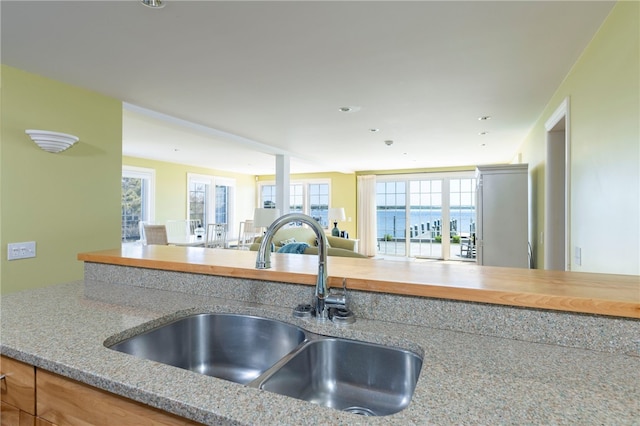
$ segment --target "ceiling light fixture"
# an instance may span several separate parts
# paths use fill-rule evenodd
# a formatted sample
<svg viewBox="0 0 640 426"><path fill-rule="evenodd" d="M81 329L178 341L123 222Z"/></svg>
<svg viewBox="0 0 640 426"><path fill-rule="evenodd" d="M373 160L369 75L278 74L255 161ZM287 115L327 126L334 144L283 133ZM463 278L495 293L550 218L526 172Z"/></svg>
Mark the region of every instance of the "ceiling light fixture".
<svg viewBox="0 0 640 426"><path fill-rule="evenodd" d="M372 128L368 130L373 133L378 132L379 132L380 129L376 128Z"/></svg>
<svg viewBox="0 0 640 426"><path fill-rule="evenodd" d="M482 136L489 134L489 132L487 131L483 131L478 133L481 137Z"/></svg>
<svg viewBox="0 0 640 426"><path fill-rule="evenodd" d="M391 146L394 143L393 140L385 140L384 142L387 146Z"/></svg>
<svg viewBox="0 0 640 426"><path fill-rule="evenodd" d="M360 110L360 107L356 106L341 106L343 107L339 107L338 110L340 112L347 113L356 112Z"/></svg>
<svg viewBox="0 0 640 426"><path fill-rule="evenodd" d="M482 116L477 119L481 121L486 121L491 119L493 117L489 116Z"/></svg>
<svg viewBox="0 0 640 426"><path fill-rule="evenodd" d="M140 1L144 6L155 9L160 9L164 7L165 5L163 1L161 0L142 0Z"/></svg>

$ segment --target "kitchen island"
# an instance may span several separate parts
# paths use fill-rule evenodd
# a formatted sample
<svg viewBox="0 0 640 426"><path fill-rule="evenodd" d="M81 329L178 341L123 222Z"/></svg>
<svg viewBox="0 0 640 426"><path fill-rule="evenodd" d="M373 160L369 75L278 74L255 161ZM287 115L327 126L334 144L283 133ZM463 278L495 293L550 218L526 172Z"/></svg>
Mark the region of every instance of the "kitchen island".
<svg viewBox="0 0 640 426"><path fill-rule="evenodd" d="M173 247L140 247L79 255L85 264L85 280L2 296L1 350L5 356L198 422L209 424L359 424L475 424L636 424L640 414L637 373L640 369L640 322L637 318L640 296L637 277L612 276L609 290L603 277L592 278L584 295L574 288L580 280L570 277L545 284L561 289L541 291L525 277L541 278L532 271L495 268L479 280L473 266L331 258L328 270L332 287L339 287L345 277L357 322L344 328L292 318L291 307L311 299L317 265L315 256L273 254L274 269L266 271L254 270L255 253L227 250ZM344 337L410 349L423 357L423 367L409 408L390 416L367 418L122 354L106 348L104 344L147 322L183 316L195 312L227 312L257 315L292 323L315 333ZM409 287L429 294L406 294Z"/></svg>

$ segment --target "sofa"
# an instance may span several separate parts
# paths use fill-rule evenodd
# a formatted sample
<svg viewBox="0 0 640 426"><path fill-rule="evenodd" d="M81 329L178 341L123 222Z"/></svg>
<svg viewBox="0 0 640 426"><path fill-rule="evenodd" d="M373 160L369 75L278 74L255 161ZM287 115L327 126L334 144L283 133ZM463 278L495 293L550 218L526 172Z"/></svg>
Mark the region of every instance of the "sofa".
<svg viewBox="0 0 640 426"><path fill-rule="evenodd" d="M275 246L276 252L287 243L296 242L304 242L310 246L305 249L303 254L318 254L318 249L316 241L316 236L313 230L307 227L288 227L280 229L276 232L272 241ZM361 258L366 258L368 257L354 251L356 242L348 239L330 236L326 236L328 244L327 256L335 256ZM250 247L251 251L258 251L263 237L257 237Z"/></svg>

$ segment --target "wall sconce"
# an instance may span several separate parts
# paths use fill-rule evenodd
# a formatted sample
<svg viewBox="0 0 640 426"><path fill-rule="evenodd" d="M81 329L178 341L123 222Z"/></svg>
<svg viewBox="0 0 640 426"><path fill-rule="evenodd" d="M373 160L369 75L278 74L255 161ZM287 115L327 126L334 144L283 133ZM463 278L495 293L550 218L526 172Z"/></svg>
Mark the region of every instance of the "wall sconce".
<svg viewBox="0 0 640 426"><path fill-rule="evenodd" d="M342 221L346 220L346 217L344 208L328 208L328 217L330 221L333 221L334 227L331 232L332 232L332 236L340 237L340 231L337 227L338 221Z"/></svg>
<svg viewBox="0 0 640 426"><path fill-rule="evenodd" d="M61 152L69 148L78 142L79 138L73 135L50 131L29 129L24 131L40 148L48 152L55 153Z"/></svg>
<svg viewBox="0 0 640 426"><path fill-rule="evenodd" d="M275 208L255 208L254 213L254 227L259 228L268 228L280 215L280 210Z"/></svg>

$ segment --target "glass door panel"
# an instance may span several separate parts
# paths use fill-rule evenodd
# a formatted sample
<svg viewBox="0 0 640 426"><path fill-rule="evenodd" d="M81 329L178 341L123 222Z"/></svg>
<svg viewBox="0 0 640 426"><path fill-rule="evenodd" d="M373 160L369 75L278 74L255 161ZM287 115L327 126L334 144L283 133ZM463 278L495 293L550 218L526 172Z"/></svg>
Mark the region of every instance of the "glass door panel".
<svg viewBox="0 0 640 426"><path fill-rule="evenodd" d="M469 178L467 179L451 179L450 184L450 217L451 221L450 228L451 235L450 258L453 259L475 261L475 234L476 178Z"/></svg>
<svg viewBox="0 0 640 426"><path fill-rule="evenodd" d="M379 254L405 256L406 252L405 230L406 226L406 183L401 181L394 182L379 182L376 184L377 218L377 228L378 250Z"/></svg>
<svg viewBox="0 0 640 426"><path fill-rule="evenodd" d="M442 233L442 180L418 180L409 182L410 190L410 209L407 239L408 252L410 257L442 258L441 231Z"/></svg>

